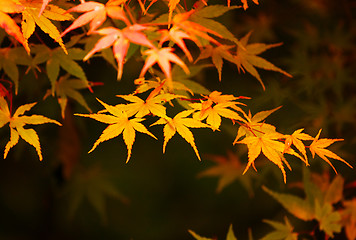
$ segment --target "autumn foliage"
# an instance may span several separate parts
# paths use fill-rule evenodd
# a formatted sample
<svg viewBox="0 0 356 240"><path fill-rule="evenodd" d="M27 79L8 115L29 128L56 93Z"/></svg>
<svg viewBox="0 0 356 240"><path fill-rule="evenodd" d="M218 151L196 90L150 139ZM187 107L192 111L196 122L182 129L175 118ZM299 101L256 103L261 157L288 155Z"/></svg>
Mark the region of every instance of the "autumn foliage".
<svg viewBox="0 0 356 240"><path fill-rule="evenodd" d="M135 161L132 156L134 142L144 134L149 136L145 141L155 141L162 146L163 154L169 151L167 144L175 145L175 140L179 135L193 150L197 159L202 160L199 143L193 129L199 129L213 135L223 131L226 124L235 131L232 145L247 152L245 164L230 151L227 158L219 155L206 155L218 165L199 173L199 177L220 176L217 193L236 180L240 180L252 198L252 178L259 174L258 169L267 167L261 163L266 159L276 165L282 174L283 183L287 183L287 169L292 171L293 161L298 160L307 167L313 164L313 158L321 158L337 173L334 162L341 162L352 169L352 164L330 148L333 143L344 139L324 137L321 127L315 136L305 131L306 126L297 126L290 134L279 131L275 125L268 122L267 118L279 110L282 106L267 110L257 111L249 108L250 97L237 94L226 94L217 90L209 90L193 78L198 74L214 66L217 82L224 82L225 74L223 70L224 62L237 73L248 75L257 80L261 89L268 90L258 69L276 72L276 76L287 81L293 77L289 72L259 56L268 50L280 47L283 43L255 43L249 39L255 34L251 31L236 37L219 19L231 11L246 11L252 3L258 9L259 2L255 0L211 4L203 0L191 4L184 1L171 0L167 1L115 0L104 1L24 0L0 0L0 26L6 33L0 49L0 70L2 74L0 85L0 128L10 128L10 138L4 147L4 160L12 147L14 152L20 138L35 148L40 161L44 161L40 141L41 137L29 125L39 125L47 123L61 124L76 119L85 122L93 120L107 125L99 136L91 135L97 139L92 146L84 146L88 152L103 151L105 143L121 135L127 150L126 162ZM264 186L263 189L296 217L304 221L316 220L320 222L319 229L331 237L345 226L348 239L356 239L350 222L341 223L341 214L354 219L346 209L356 206L353 202L344 200L341 196L332 197L336 188L343 188L343 178L337 177L323 188L311 180L309 170L304 170L303 185L306 195L305 199L290 195L277 193ZM135 91L117 92L115 104L109 104L105 98L96 98L96 103L88 104L81 91L87 89L93 97L102 85L111 84L105 79L92 79L86 73L85 66L91 65L94 58L102 58L117 70L116 81L124 80L126 76L126 63L134 58L138 61L133 83ZM21 76L31 71L35 76L45 74L49 87L42 95L43 99L55 97L61 109L57 120L41 115L26 115L37 103L24 103L16 109L12 109L13 99L20 98ZM276 231L262 239L278 239L273 237L278 235L280 239L297 239L298 234L286 216L283 223L266 220ZM81 198L87 194L90 202L99 212L103 212L103 199L98 200L89 190L80 196L72 212L78 207ZM109 183L103 193L123 199ZM70 104L80 104L83 108L78 113L68 110ZM236 239L231 224L226 239ZM193 231L188 231L197 240L206 239ZM337 203L344 205L339 212L332 206ZM93 111L95 104L102 107ZM251 172L251 166L257 174Z"/></svg>

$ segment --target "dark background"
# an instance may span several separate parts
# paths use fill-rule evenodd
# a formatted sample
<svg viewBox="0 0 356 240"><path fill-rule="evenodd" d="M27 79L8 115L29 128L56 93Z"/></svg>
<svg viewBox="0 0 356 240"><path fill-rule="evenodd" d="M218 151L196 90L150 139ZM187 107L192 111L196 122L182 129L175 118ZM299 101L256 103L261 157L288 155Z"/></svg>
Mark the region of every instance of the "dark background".
<svg viewBox="0 0 356 240"><path fill-rule="evenodd" d="M216 194L217 178L197 178L198 173L214 165L205 154L226 155L228 150L235 152L245 163L247 159L245 148L231 145L238 129L227 120L223 121L222 131L213 133L205 129L193 130L202 161L198 161L190 145L177 135L167 145L166 153L162 154L163 135L160 126L148 129L158 137L157 141L143 134L137 134L130 163L125 164L127 151L121 136L101 144L92 153L87 154L95 140L99 137L105 125L90 119L71 116L72 113L86 113L85 109L71 101L62 128L47 124L34 127L40 137L44 160L39 163L35 150L22 140L10 151L7 159L0 161L0 239L101 239L170 240L193 239L186 230L191 229L204 236L225 239L228 227L232 222L237 239L247 239L249 227L257 240L271 230L261 219L281 220L286 213L279 204L261 190L261 184L277 191L285 191L291 183L301 181L302 162L291 160L293 171L287 173L287 185L283 184L281 173L275 165L268 163L260 169L253 183L254 196L250 197L240 181L236 181L220 193ZM267 51L261 56L293 75L292 80L278 73L258 70L266 86L265 92L256 80L248 74L239 74L235 66L225 62L221 83L215 68L210 68L198 75L195 79L211 90L217 90L227 94L242 95L252 97L246 103L253 114L259 111L284 106L268 118L267 122L275 125L280 132L290 134L296 129L303 128L314 137L322 127L322 137L346 139L330 148L355 167L356 88L355 1L299 0L280 1L266 0L257 5L250 1L247 11L240 9L233 10L219 19L239 38L252 30L251 41L269 43L284 42L282 46ZM126 63L122 82L116 82L116 71L108 64L99 58L90 60L90 65L83 65L89 80L104 82L104 86L95 87L94 95L86 90L81 91L94 112L102 109L95 96L109 104L117 104L116 94L130 94L134 89L133 79L137 78L142 62L137 63L133 57ZM60 108L53 97L40 102L48 86L48 78L40 74L37 80L31 72L21 79L19 94L14 99L14 108L28 102L39 102L30 112L60 120ZM338 171L349 182L355 179L354 171L341 163L332 161ZM316 171L330 170L327 164L316 157L311 163L311 170ZM9 138L9 130L4 127L0 132L0 146L4 147ZM304 226L300 221L287 214L295 226ZM335 173L330 172L331 179ZM232 1L232 5L240 3Z"/></svg>

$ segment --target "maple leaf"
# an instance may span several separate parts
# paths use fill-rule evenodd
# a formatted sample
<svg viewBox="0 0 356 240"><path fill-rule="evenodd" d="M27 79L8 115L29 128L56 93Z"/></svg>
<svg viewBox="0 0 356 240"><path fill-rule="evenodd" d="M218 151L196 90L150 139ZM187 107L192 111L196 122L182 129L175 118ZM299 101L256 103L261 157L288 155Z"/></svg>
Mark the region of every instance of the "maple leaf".
<svg viewBox="0 0 356 240"><path fill-rule="evenodd" d="M294 131L292 135L285 135L286 139L285 140L285 151L291 147L291 145L294 145L298 150L300 152L303 154L305 162L307 166L309 165L308 162L305 147L304 143L300 140L314 140L314 138L307 134L301 132L305 129L299 129L295 131Z"/></svg>
<svg viewBox="0 0 356 240"><path fill-rule="evenodd" d="M121 105L122 107L121 108L126 112L129 117L134 115L139 118L140 118L147 115L151 113L155 116L158 116L163 118L166 117L166 108L161 104L181 96L173 94L167 93L158 94L159 92L155 93L157 94L151 94L148 96L146 100L143 100L137 96L131 95L117 95L117 96L126 100L127 101L132 102L132 103Z"/></svg>
<svg viewBox="0 0 356 240"><path fill-rule="evenodd" d="M111 175L106 172L99 166L93 166L86 169L81 169L76 171L73 175L70 180L66 185L64 190L64 194L68 199L68 205L69 217L73 218L81 203L86 199L87 199L90 204L97 212L100 216L103 221L107 219L106 212L107 212L105 198L110 197L119 200L125 203L129 200L119 192L117 188L114 184L111 178Z"/></svg>
<svg viewBox="0 0 356 240"><path fill-rule="evenodd" d="M180 0L169 0L168 4L169 10L168 23L168 27L170 27L170 22L171 24L173 10L175 9L178 4L179 4Z"/></svg>
<svg viewBox="0 0 356 240"><path fill-rule="evenodd" d="M165 149L168 142L175 134L176 132L180 135L191 145L199 160L201 160L197 148L195 144L194 137L192 133L188 128L209 128L210 126L201 122L198 120L191 118L187 117L192 114L195 110L186 110L179 113L172 119L168 117L162 118L157 121L151 125L158 125L165 124L163 130L164 134L163 153L165 152Z"/></svg>
<svg viewBox="0 0 356 240"><path fill-rule="evenodd" d="M206 32L216 36L217 37L231 41L240 44L236 38L224 25L219 22L212 19L213 18L220 17L228 11L238 8L237 6L229 7L222 5L209 5L211 6L206 6L202 8L196 9L193 10L191 15L189 18L193 23L198 25L194 26L197 30L202 27L207 28L205 29L210 29L210 32ZM211 41L211 39L205 38L219 46L221 44L215 41Z"/></svg>
<svg viewBox="0 0 356 240"><path fill-rule="evenodd" d="M286 183L286 173L284 169L283 163L285 163L290 170L291 170L290 166L284 158L283 153L287 153L295 156L303 160L305 160L291 148L285 150L285 146L282 142L278 141L281 137L281 134L277 133L271 133L267 134L263 134L261 137L253 136L247 137L235 143L242 144L246 144L248 148L248 163L243 173L244 174L249 168L252 165L255 170L254 161L260 155L261 151L267 158L269 160L275 164L279 167L283 175L284 182Z"/></svg>
<svg viewBox="0 0 356 240"><path fill-rule="evenodd" d="M31 109L36 103L26 104L19 107L11 117L8 105L6 101L3 97L0 97L0 128L9 122L10 132L10 141L6 144L4 154L4 159L6 158L8 153L10 149L18 143L20 137L35 148L39 157L40 162L43 158L42 156L40 144L38 136L34 129L27 128L23 127L28 124L33 125L48 123L53 123L61 126L62 125L58 122L49 118L39 115L24 116L23 114Z"/></svg>
<svg viewBox="0 0 356 240"><path fill-rule="evenodd" d="M254 163L255 159L260 155L261 151L267 158L278 166L282 172L284 178L284 182L286 182L286 175L283 164L281 154L279 154L283 151L279 151L275 148L279 148L281 150L282 146L284 149L284 145L281 142L274 140L279 138L279 135L275 136L271 134L265 134L260 137L251 136L247 137L240 141L235 143L246 144L248 147L248 163L243 173L243 174L248 170L251 165L255 168Z"/></svg>
<svg viewBox="0 0 356 240"><path fill-rule="evenodd" d="M238 104L245 105L239 102L233 102L241 97L235 97L232 95L221 95L221 92L213 91L207 98L207 100L200 103L193 103L188 105L197 111L193 116L201 121L206 119L207 124L211 125L213 130L218 130L221 124L221 116L233 120L237 120L243 122L247 121L241 117L236 111L243 112L242 109L236 106ZM235 111L231 110L234 109Z"/></svg>
<svg viewBox="0 0 356 240"><path fill-rule="evenodd" d="M255 67L261 68L267 70L276 71L281 73L288 77L292 77L290 74L279 68L274 65L266 60L258 56L257 55L271 48L276 47L281 45L281 43L273 44L268 44L258 43L248 44L249 38L252 32L250 32L240 39L240 44L237 45L237 55L235 56L236 60L236 64L240 72L241 69L244 73L244 69L248 72L258 80L264 89L265 89L264 83L262 81L258 72Z"/></svg>
<svg viewBox="0 0 356 240"><path fill-rule="evenodd" d="M332 204L336 203L341 200L342 196L343 182L342 178L335 178L331 184L327 183L327 189L323 192L320 186L314 183L314 181L311 177L308 168L303 168L303 184L302 186L305 193L305 198L303 199L298 196L290 194L278 193L271 190L264 186L261 188L276 200L290 213L296 217L305 221L310 221L314 219L318 220L320 224L319 226L321 230L334 232L337 223L340 216L338 212L333 211ZM325 179L320 179L324 185L325 183Z"/></svg>
<svg viewBox="0 0 356 240"><path fill-rule="evenodd" d="M20 0L17 2L21 3L24 8L21 12L22 14L22 21L21 26L23 35L25 39L25 48L29 48L28 45L28 40L34 32L36 24L42 31L46 33L54 40L59 43L65 53L67 53L65 46L61 37L60 33L56 27L50 20L58 21L62 21L71 20L72 18L71 14L67 13L64 9L60 8L56 5L48 4L41 14L40 13L43 3L39 0L28 1L24 0Z"/></svg>
<svg viewBox="0 0 356 240"><path fill-rule="evenodd" d="M341 217L340 213L338 211L334 211L332 205L329 203L320 204L319 201L315 200L315 217L319 222L319 229L323 231L329 236L332 238L334 237L334 233L338 233L341 231L341 227L342 227L340 223Z"/></svg>
<svg viewBox="0 0 356 240"><path fill-rule="evenodd" d="M185 32L181 31L177 26L174 26L168 30L164 29L160 30L160 32L162 35L160 39L160 43L158 44L162 45L162 44L170 39L180 47L186 55L189 61L191 62L194 60L193 59L183 40L184 39L188 39L194 41L194 39L189 35Z"/></svg>
<svg viewBox="0 0 356 240"><path fill-rule="evenodd" d="M247 120L247 122L242 123L238 130L237 135L234 141L234 144L241 138L244 136L259 136L266 133L276 133L275 128L276 130L275 126L265 123L264 124L264 119L268 117L271 114L276 111L282 107L278 107L273 109L256 113L252 118L251 113L250 111L248 115L244 115Z"/></svg>
<svg viewBox="0 0 356 240"><path fill-rule="evenodd" d="M230 151L228 151L227 156L213 155L205 156L218 164L214 166L203 171L198 174L198 177L212 177L216 176L219 177L218 185L215 192L219 193L227 186L236 180L239 180L244 187L245 187L249 194L249 196L253 196L253 190L250 176L246 176L242 177L243 170L241 161L237 155Z"/></svg>
<svg viewBox="0 0 356 240"><path fill-rule="evenodd" d="M50 2L53 0L42 0L43 2L39 13L39 17L41 15L49 3Z"/></svg>
<svg viewBox="0 0 356 240"><path fill-rule="evenodd" d="M105 5L101 3L91 1L82 3L66 11L69 12L85 12L81 16L76 19L61 35L62 36L73 30L89 23L90 21L90 28L87 34L90 34L103 24L107 18L107 16L114 19L118 19L124 21L127 25L131 25L125 14L124 10L119 6L127 0L118 1L116 0L109 0Z"/></svg>
<svg viewBox="0 0 356 240"><path fill-rule="evenodd" d="M297 196L295 196L291 194L278 193L271 190L264 186L261 188L276 200L290 213L296 217L305 221L309 221L314 219L315 218L314 207L309 203L308 199L303 199Z"/></svg>
<svg viewBox="0 0 356 240"><path fill-rule="evenodd" d="M294 232L293 231L293 227L289 221L287 217L285 217L285 222L284 224L279 222L268 220L263 220L263 221L271 226L275 229L274 231L269 233L260 240L297 240L298 238L298 234Z"/></svg>
<svg viewBox="0 0 356 240"><path fill-rule="evenodd" d="M227 60L233 63L236 63L236 59L234 57L229 51L233 46L221 45L215 48L211 45L207 45L201 52L196 62L200 60L200 59L204 59L210 57L212 58L212 61L214 65L218 71L219 77L219 81L221 81L222 70L223 64L223 59Z"/></svg>
<svg viewBox="0 0 356 240"><path fill-rule="evenodd" d="M8 34L12 36L23 45L29 54L30 50L25 42L25 39L22 33L20 28L14 20L8 15L5 13L11 13L9 14L15 13L19 13L23 11L24 10L24 6L10 0L11 1L0 1L0 27L5 29L5 30Z"/></svg>
<svg viewBox="0 0 356 240"><path fill-rule="evenodd" d="M172 22L173 26L183 30L183 31L189 35L191 40L195 42L199 47L203 45L201 40L197 39L199 37L208 41L217 44L215 45L220 45L220 43L210 36L209 35L208 33L218 37L222 37L220 34L214 31L213 30L203 26L200 24L193 21L188 20L196 10L193 9L188 12L176 14L173 18Z"/></svg>
<svg viewBox="0 0 356 240"><path fill-rule="evenodd" d="M0 63L0 70L3 69L6 75L14 82L15 90L15 94L19 93L18 92L19 82L19 72L17 64L18 65L28 66L31 67L36 68L35 62L34 64L30 55L26 54L24 48L20 47L13 47L11 48L0 48L0 56L1 54Z"/></svg>
<svg viewBox="0 0 356 240"><path fill-rule="evenodd" d="M189 74L189 70L188 68L182 60L173 53L171 52L175 49L168 47L167 47L159 49L155 48L147 50L142 54L147 55L149 55L148 56L142 69L140 75L142 78L149 68L157 62L160 67L165 75L168 81L172 81L171 66L170 62L173 62L177 64L188 74Z"/></svg>
<svg viewBox="0 0 356 240"><path fill-rule="evenodd" d="M36 64L40 64L46 62L46 71L51 84L51 88L52 94L54 94L57 80L60 73L60 68L62 68L68 73L80 79L84 82L86 82L89 87L85 73L81 66L73 60L82 60L84 55L84 51L79 48L69 48L66 55L60 48L51 49L43 45L37 45L33 47L33 51L37 54L32 61Z"/></svg>
<svg viewBox="0 0 356 240"><path fill-rule="evenodd" d="M134 24L127 27L121 30L113 27L109 27L98 30L93 32L98 34L105 35L96 43L94 47L83 59L85 61L91 57L95 53L103 49L113 46L113 52L114 56L117 61L118 65L118 74L117 78L121 79L123 71L123 67L128 50L131 42L140 45L148 47L154 47L152 43L148 39L144 33L140 32L147 29L147 27L138 24Z"/></svg>
<svg viewBox="0 0 356 240"><path fill-rule="evenodd" d="M103 113L89 114L75 114L75 115L84 117L88 117L104 123L109 124L109 125L103 132L99 138L88 153L92 152L100 143L109 140L118 136L122 133L124 141L127 147L128 153L126 163L128 162L131 156L131 152L135 139L135 131L141 132L146 134L156 139L154 135L148 131L144 125L139 123L145 119L140 118L136 118L128 119L127 114L120 109L114 106L109 105L97 99L111 115Z"/></svg>
<svg viewBox="0 0 356 240"><path fill-rule="evenodd" d="M68 99L68 97L73 99L83 106L85 108L90 112L92 112L90 108L87 104L84 98L78 91L80 89L90 88L91 84L89 82L81 80L82 79L69 79L69 75L68 74L66 75L59 78L59 79L55 84L55 94L57 98L59 104L61 108L61 112L62 118L65 118L65 110L67 105ZM47 96L51 95L51 91L48 91L44 98L48 97Z"/></svg>
<svg viewBox="0 0 356 240"><path fill-rule="evenodd" d="M330 161L327 157L335 159L340 161L344 163L351 168L353 168L350 164L340 157L331 151L325 148L337 141L343 141L343 139L326 139L328 138L319 139L320 133L321 133L321 129L320 129L317 135L314 139L312 143L309 147L310 152L311 151L313 158L314 158L316 154L330 165L337 174L336 170Z"/></svg>

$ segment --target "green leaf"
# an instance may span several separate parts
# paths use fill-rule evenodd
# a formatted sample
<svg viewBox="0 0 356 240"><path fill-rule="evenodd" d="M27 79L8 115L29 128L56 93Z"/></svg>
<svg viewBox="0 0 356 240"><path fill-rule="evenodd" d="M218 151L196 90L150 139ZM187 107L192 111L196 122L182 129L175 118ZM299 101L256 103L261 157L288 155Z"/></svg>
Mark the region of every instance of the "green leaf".
<svg viewBox="0 0 356 240"><path fill-rule="evenodd" d="M117 199L121 201L126 202L127 200L117 189L109 178L108 174L104 172L104 170L97 166L82 170L78 170L72 177L65 190L65 194L69 199L69 217L73 218L80 205L86 198L89 202L97 212L103 221L107 220L106 219L106 205L105 198L110 197Z"/></svg>
<svg viewBox="0 0 356 240"><path fill-rule="evenodd" d="M197 16L196 15L192 15L190 19L192 21L201 25L202 26L212 30L221 35L221 37L229 40L233 42L238 43L238 41L234 35L222 24L214 20Z"/></svg>
<svg viewBox="0 0 356 240"><path fill-rule="evenodd" d="M210 66L211 65L202 64L204 65L199 65L189 66L189 69L190 73L186 74L183 70L175 65L172 69L172 73L173 83L176 82L183 84L186 89L176 89L175 88L174 93L178 95L186 96L187 99L190 99L192 94L200 94L209 95L210 93L211 92L202 85L196 81L194 81L190 79L198 74L205 68ZM185 100L181 100L177 98L176 100L180 105L186 109L192 109L189 105L190 102Z"/></svg>
<svg viewBox="0 0 356 240"><path fill-rule="evenodd" d="M196 11L193 15L198 17L205 18L215 18L223 15L224 14L228 11L238 8L237 6L228 7L223 5L209 5L211 6L207 6L198 11Z"/></svg>
<svg viewBox="0 0 356 240"><path fill-rule="evenodd" d="M319 222L319 226L320 230L324 231L328 236L333 237L335 233L339 233L341 230L341 222L340 224L341 217L340 213L336 211L333 211L333 206L329 203L324 203L322 206L316 199L315 204L315 217Z"/></svg>
<svg viewBox="0 0 356 240"><path fill-rule="evenodd" d="M327 203L334 204L342 200L343 196L343 192L344 180L340 175L336 175L336 176L331 183L325 195L324 201Z"/></svg>
<svg viewBox="0 0 356 240"><path fill-rule="evenodd" d="M311 208L315 208L314 204L316 198L319 202L323 201L324 196L320 188L315 184L313 182L311 178L309 168L305 168L307 167L303 168L303 183L304 189L306 196L306 200Z"/></svg>
<svg viewBox="0 0 356 240"><path fill-rule="evenodd" d="M262 186L263 190L266 192L276 200L289 212L296 217L302 220L307 221L314 219L314 212L312 208L309 203L305 200L293 195L277 193L271 190L264 186Z"/></svg>
<svg viewBox="0 0 356 240"><path fill-rule="evenodd" d="M287 217L285 217L285 222L284 224L279 222L269 220L265 220L263 221L271 226L276 230L274 231L269 233L260 240L297 240L298 236L296 232L295 234L293 231L293 227L290 223Z"/></svg>
<svg viewBox="0 0 356 240"><path fill-rule="evenodd" d="M50 58L46 63L46 68L47 74L51 84L52 88L52 93L54 90L57 79L59 75L60 69L60 65L57 59L55 58Z"/></svg>
<svg viewBox="0 0 356 240"><path fill-rule="evenodd" d="M24 48L20 47L16 47L12 48L0 48L0 70L3 69L4 73L14 82L15 90L15 94L17 94L19 85L19 73L18 66L16 65L21 65L34 67L36 66L32 64L32 59L26 52Z"/></svg>
<svg viewBox="0 0 356 240"><path fill-rule="evenodd" d="M65 74L67 75L60 77L60 78L55 84L55 94L58 99L59 105L60 103L62 118L66 117L65 116L65 110L67 105L68 99L68 98L72 98L80 104L90 112L91 112L91 110L87 104L84 98L78 91L78 90L88 88L90 87L87 81L86 81L79 79L69 79L69 74ZM50 94L50 93L46 95L46 96Z"/></svg>
<svg viewBox="0 0 356 240"><path fill-rule="evenodd" d="M52 94L54 93L55 89L56 82L59 76L60 68L64 69L68 73L86 82L88 81L85 75L84 71L80 65L73 60L81 60L85 54L83 50L79 48L71 48L67 50L69 54L65 54L62 49L58 47L54 49L50 49L46 47L37 47L33 50L36 54L34 61L37 65L46 61L46 68L47 72L52 88Z"/></svg>

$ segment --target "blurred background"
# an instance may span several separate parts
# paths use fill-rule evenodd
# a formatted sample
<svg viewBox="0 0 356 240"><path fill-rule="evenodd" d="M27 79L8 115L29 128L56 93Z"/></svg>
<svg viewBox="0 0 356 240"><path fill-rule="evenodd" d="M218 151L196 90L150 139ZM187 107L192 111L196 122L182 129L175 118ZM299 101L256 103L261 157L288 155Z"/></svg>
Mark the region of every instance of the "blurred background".
<svg viewBox="0 0 356 240"><path fill-rule="evenodd" d="M73 113L88 113L82 106L70 101L63 124L61 128L48 124L36 126L35 129L40 137L44 160L39 162L35 150L22 140L10 151L6 160L0 160L0 239L97 239L172 240L193 239L187 229L191 229L202 235L224 239L228 228L232 222L237 239L246 239L250 228L256 240L266 234L271 228L261 221L267 219L282 219L286 212L278 203L261 190L262 184L276 191L283 191L293 184L301 181L302 162L290 160L293 171L288 173L286 186L278 167L259 158L257 175L251 168L246 175L240 176L247 160L245 146L232 146L238 128L229 121L223 120L222 131L213 133L205 129L193 129L197 147L202 157L200 163L190 145L177 135L167 145L166 153L162 154L163 133L161 127L151 127L150 131L160 140L155 140L144 134L137 134L130 163L125 164L127 150L121 136L103 143L92 153L87 153L106 126L91 119L72 116ZM215 68L209 68L193 78L210 90L216 90L228 94L248 96L252 99L244 101L253 114L281 106L282 108L267 118L267 122L276 125L279 132L290 134L300 127L314 137L321 128L323 137L346 139L330 148L355 167L356 131L356 24L355 19L356 1L300 0L277 1L273 0L262 1L257 5L250 1L248 10L234 9L218 19L239 39L252 30L250 42L276 43L283 42L282 46L267 51L261 56L294 76L289 78L278 73L258 70L267 88L264 92L258 81L248 74L238 73L236 66L225 61L221 83ZM116 81L116 70L101 58L92 58L89 65L83 65L89 81L106 83L94 88L94 95L85 89L81 91L94 113L102 108L95 98L110 104L118 103L116 94L130 94L135 88L133 81L138 75L137 63L134 56L126 63L122 81ZM45 115L54 119L61 119L59 106L55 98L49 97L40 102L49 86L47 77L41 73L37 78L30 72L22 78L18 96L14 97L14 109L23 103L39 102L30 112ZM205 176L201 173L216 165L220 161L235 161L233 170L237 177L229 184L218 190L218 176ZM338 161L331 161L348 183L356 180L354 171ZM311 161L311 170L318 172L329 171L329 166L317 157ZM0 145L3 149L9 138L9 130L3 127L0 131ZM302 224L296 219L289 217L294 225ZM240 5L240 1L232 1L231 5ZM209 4L225 3L212 0ZM330 179L335 175L330 170ZM354 196L352 192L345 197ZM335 239L343 239L337 235Z"/></svg>

